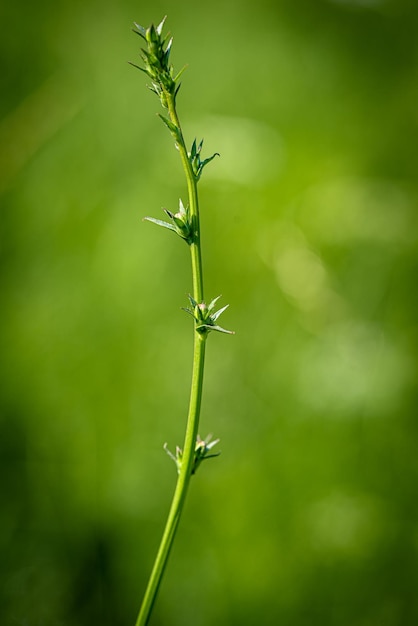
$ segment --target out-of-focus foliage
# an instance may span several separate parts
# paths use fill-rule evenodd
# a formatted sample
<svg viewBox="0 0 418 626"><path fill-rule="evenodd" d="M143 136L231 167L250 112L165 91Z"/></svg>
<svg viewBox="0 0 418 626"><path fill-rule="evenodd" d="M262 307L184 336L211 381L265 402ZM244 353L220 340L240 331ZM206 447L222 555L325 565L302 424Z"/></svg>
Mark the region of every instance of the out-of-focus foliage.
<svg viewBox="0 0 418 626"><path fill-rule="evenodd" d="M168 11L168 26L174 34L173 61L178 69L189 63L179 95L179 109L188 139L204 136L207 155L219 150L221 157L205 169L200 186L207 299L222 293L231 306L223 320L236 336L210 336L201 431L221 438L222 456L205 464L196 476L153 619L155 626L309 625L334 626L411 626L418 623L417 584L418 531L416 378L418 226L417 5L411 0L294 0L196 3L179 0L171 8L163 3L15 1L2 4L0 138L1 243L0 604L1 625L111 626L133 624L165 519L176 475L161 446L182 444L191 365L191 321L180 310L191 287L187 247L170 234L140 220L145 215L158 215L161 207L173 210L186 195L181 168L171 137L155 115L160 104L145 88L146 78L125 62L138 60L138 40L129 30L133 21L157 23Z"/></svg>

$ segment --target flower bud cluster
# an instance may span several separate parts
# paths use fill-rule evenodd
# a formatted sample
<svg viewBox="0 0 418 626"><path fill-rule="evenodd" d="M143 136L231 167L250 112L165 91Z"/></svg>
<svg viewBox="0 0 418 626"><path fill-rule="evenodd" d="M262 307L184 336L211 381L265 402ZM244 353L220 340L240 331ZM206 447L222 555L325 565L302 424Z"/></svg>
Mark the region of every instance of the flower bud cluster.
<svg viewBox="0 0 418 626"><path fill-rule="evenodd" d="M197 181L199 180L203 169L207 164L215 158L215 156L220 156L219 153L215 153L210 157L202 161L201 162L200 154L202 149L203 143L203 138L198 146L195 139L194 139L191 150L188 154L190 164L194 175Z"/></svg>
<svg viewBox="0 0 418 626"><path fill-rule="evenodd" d="M165 209L165 212L172 221L176 231L179 236L184 239L190 244L193 242L194 236L193 222L189 207L184 207L181 198L179 201L179 211L173 214L170 210Z"/></svg>
<svg viewBox="0 0 418 626"><path fill-rule="evenodd" d="M191 308L183 308L183 310L192 316L196 323L196 331L203 334L212 331L216 331L228 334L234 334L234 332L225 329L221 327L216 323L221 314L227 309L229 305L223 307L217 311L213 312L216 303L221 296L219 296L212 300L208 306L205 302L197 303L191 295L188 295L191 306Z"/></svg>
<svg viewBox="0 0 418 626"><path fill-rule="evenodd" d="M184 207L181 198L179 201L179 210L175 213L173 213L167 209L163 209L172 222L171 223L151 217L145 217L144 220L152 222L158 225L173 231L183 239L190 245L194 241L195 237L194 221L190 213L189 207Z"/></svg>
<svg viewBox="0 0 418 626"><path fill-rule="evenodd" d="M174 76L174 68L169 62L170 53L173 39L168 34L164 37L161 35L166 17L156 28L152 23L147 29L136 23L134 32L144 39L147 45L147 49L141 48L141 57L144 64L144 68L134 64L131 64L147 74L153 80L150 88L160 99L163 106L168 109L167 94L170 94L175 97L180 86L177 82L183 70L176 76Z"/></svg>
<svg viewBox="0 0 418 626"><path fill-rule="evenodd" d="M211 440L212 435L208 435L203 441L197 434L192 471L193 475L203 460L219 456L220 452L213 454L208 454L213 447L219 442L219 439ZM180 473L183 457L183 450L177 445L175 455L168 449L167 444L164 444L164 449L170 457L176 464L178 473Z"/></svg>

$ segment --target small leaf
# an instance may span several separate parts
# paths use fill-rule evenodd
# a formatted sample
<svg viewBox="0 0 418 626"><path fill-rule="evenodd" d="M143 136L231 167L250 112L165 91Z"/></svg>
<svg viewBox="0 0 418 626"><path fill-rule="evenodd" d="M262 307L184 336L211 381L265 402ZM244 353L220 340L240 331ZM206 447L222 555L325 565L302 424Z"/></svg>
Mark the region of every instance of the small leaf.
<svg viewBox="0 0 418 626"><path fill-rule="evenodd" d="M202 162L201 162L199 170L199 178L200 176L202 171L205 166L210 162L217 156L221 156L220 155L219 153L214 153L212 156L206 159Z"/></svg>
<svg viewBox="0 0 418 626"><path fill-rule="evenodd" d="M166 117L159 113L158 115L160 118L168 128L175 138L178 139L179 137L179 130L177 126Z"/></svg>
<svg viewBox="0 0 418 626"><path fill-rule="evenodd" d="M218 296L212 300L208 306L208 310L210 313L213 309L216 303L221 297L221 295Z"/></svg>
<svg viewBox="0 0 418 626"><path fill-rule="evenodd" d="M191 149L190 156L191 160L192 158L193 160L196 155L196 139L194 139Z"/></svg>
<svg viewBox="0 0 418 626"><path fill-rule="evenodd" d="M128 61L129 64L134 67L147 74L148 75L149 75L146 69L143 68L137 65L132 62Z"/></svg>
<svg viewBox="0 0 418 626"><path fill-rule="evenodd" d="M191 309L183 307L181 307L181 309L190 315L194 318L195 317L193 311Z"/></svg>
<svg viewBox="0 0 418 626"><path fill-rule="evenodd" d="M219 443L220 439L218 438L212 441L208 441L210 440L207 438L203 441L205 441L206 446L205 446L207 450L209 450L213 447L218 443ZM216 456L220 455L220 452L216 454ZM208 456L207 458L209 458Z"/></svg>
<svg viewBox="0 0 418 626"><path fill-rule="evenodd" d="M137 34L143 38L146 39L146 29L140 25L135 22L134 23L134 24L137 29L138 30L133 29L132 28L133 32Z"/></svg>
<svg viewBox="0 0 418 626"><path fill-rule="evenodd" d="M174 100L176 99L179 89L180 91L181 83L179 83L175 90L174 95Z"/></svg>
<svg viewBox="0 0 418 626"><path fill-rule="evenodd" d="M162 66L166 68L168 68L169 64L169 59L171 51L172 44L173 42L173 38L171 37L168 42L166 49L163 52Z"/></svg>
<svg viewBox="0 0 418 626"><path fill-rule="evenodd" d="M150 217L149 218L148 216L143 218L144 221L148 221L156 224L163 227L171 230L175 232L177 232L175 226L172 224L165 222L165 221Z"/></svg>
<svg viewBox="0 0 418 626"><path fill-rule="evenodd" d="M152 64L152 57L150 53L146 50L145 49L141 49L141 55L145 63L146 62Z"/></svg>
<svg viewBox="0 0 418 626"><path fill-rule="evenodd" d="M193 307L194 308L198 306L198 304L190 294L188 294L188 297L190 302Z"/></svg>
<svg viewBox="0 0 418 626"><path fill-rule="evenodd" d="M146 30L145 36L148 43L152 45L153 44L157 44L158 42L158 38L156 30L154 24L151 24Z"/></svg>
<svg viewBox="0 0 418 626"><path fill-rule="evenodd" d="M212 315L211 316L212 321L214 321L215 322L219 317L229 306L229 304L228 304L216 312Z"/></svg>
<svg viewBox="0 0 418 626"><path fill-rule="evenodd" d="M167 17L168 16L165 16L157 27L156 30L156 31L160 37L161 36L165 21L166 21Z"/></svg>
<svg viewBox="0 0 418 626"><path fill-rule="evenodd" d="M218 325L214 325L216 326L211 327L211 330L217 331L223 333L233 335L235 334L235 331L231 331L223 328Z"/></svg>
<svg viewBox="0 0 418 626"><path fill-rule="evenodd" d="M147 85L148 89L154 93L159 97L160 97L160 90L159 86L155 83L152 83L152 85Z"/></svg>
<svg viewBox="0 0 418 626"><path fill-rule="evenodd" d="M177 460L175 456L173 454L168 448L168 444L166 442L163 447L163 448L167 454L176 464L177 466Z"/></svg>
<svg viewBox="0 0 418 626"><path fill-rule="evenodd" d="M187 64L186 64L173 79L174 83L177 83L178 80L183 73L187 68Z"/></svg>
<svg viewBox="0 0 418 626"><path fill-rule="evenodd" d="M184 229L186 225L185 224L183 220L175 215L172 217L173 221L180 230Z"/></svg>
<svg viewBox="0 0 418 626"><path fill-rule="evenodd" d="M197 325L196 330L199 332L204 332L215 331L227 334L231 334L232 336L236 332L227 330L217 325L202 324L198 326Z"/></svg>

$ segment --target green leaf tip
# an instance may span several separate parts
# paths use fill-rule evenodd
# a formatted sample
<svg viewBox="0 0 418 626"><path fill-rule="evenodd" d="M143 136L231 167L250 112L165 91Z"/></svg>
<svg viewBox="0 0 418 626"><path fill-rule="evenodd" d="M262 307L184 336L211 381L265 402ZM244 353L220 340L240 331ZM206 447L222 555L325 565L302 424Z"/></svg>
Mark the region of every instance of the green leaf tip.
<svg viewBox="0 0 418 626"><path fill-rule="evenodd" d="M146 40L146 29L140 25L135 22L134 21L134 25L136 29L132 29L134 33L138 34L140 36L145 40Z"/></svg>
<svg viewBox="0 0 418 626"><path fill-rule="evenodd" d="M159 36L161 36L164 25L167 18L167 14L162 20L158 26L157 25L156 31Z"/></svg>

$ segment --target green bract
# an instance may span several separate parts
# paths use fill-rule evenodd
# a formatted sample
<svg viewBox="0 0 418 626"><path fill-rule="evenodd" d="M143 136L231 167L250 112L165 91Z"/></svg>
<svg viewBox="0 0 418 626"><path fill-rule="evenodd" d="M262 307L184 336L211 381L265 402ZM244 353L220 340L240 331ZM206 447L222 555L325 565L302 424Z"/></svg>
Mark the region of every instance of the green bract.
<svg viewBox="0 0 418 626"><path fill-rule="evenodd" d="M204 159L206 160L201 161L200 157L200 153L203 145L203 138L197 147L196 139L192 143L192 148L189 154L189 160L194 174L197 180L199 180L203 169L207 164L215 158L215 156L221 156L216 151L211 157Z"/></svg>
<svg viewBox="0 0 418 626"><path fill-rule="evenodd" d="M174 214L170 211L166 209L163 209L170 219L171 223L151 217L144 217L143 219L154 223L158 225L173 231L186 241L190 245L194 240L193 220L190 214L189 207L185 208L180 198L179 203L179 211Z"/></svg>
<svg viewBox="0 0 418 626"><path fill-rule="evenodd" d="M170 53L173 40L168 33L164 38L162 32L166 17L165 17L156 28L153 24L146 29L135 22L135 27L134 32L144 39L147 44L147 49L141 48L140 54L145 67L141 67L133 63L130 64L147 74L153 81L149 87L160 99L163 106L168 109L167 92L175 97L180 87L178 80L185 68L184 68L175 76L173 66L169 62Z"/></svg>
<svg viewBox="0 0 418 626"><path fill-rule="evenodd" d="M230 331L223 328L215 323L220 316L230 305L226 305L217 311L212 313L216 303L221 296L219 296L212 300L208 306L205 302L197 303L193 297L189 294L189 300L193 308L183 308L183 310L192 316L196 322L196 330L200 333L206 333L210 331L216 331L228 334L234 334L234 331Z"/></svg>
<svg viewBox="0 0 418 626"><path fill-rule="evenodd" d="M211 441L212 435L208 435L203 441L198 434L197 436L194 454L194 461L192 470L192 474L196 473L197 469L203 460L219 456L220 452L213 454L208 454L213 447L221 440L217 439ZM178 446L176 446L176 451L175 455L168 449L167 444L164 444L164 449L176 465L179 474L181 470L183 457L183 450Z"/></svg>
<svg viewBox="0 0 418 626"><path fill-rule="evenodd" d="M147 28L135 23L133 31L141 37L147 44L147 49L142 48L140 54L145 67L130 63L135 67L145 73L152 79L152 83L148 86L159 98L163 107L170 110L169 101L171 96L174 106L178 92L181 85L178 81L185 67L175 76L173 66L169 61L173 38L168 34L163 37L162 32L166 17L164 18L156 28L153 24ZM191 170L197 182L200 178L204 167L220 153L214 153L211 157L201 160L200 155L203 144L203 139L198 145L195 139L190 150L187 154ZM176 121L162 114L157 114L173 135L177 145L183 141L180 128Z"/></svg>

